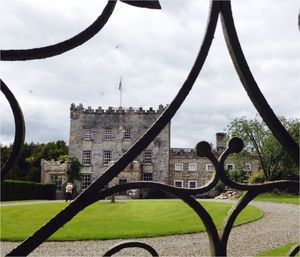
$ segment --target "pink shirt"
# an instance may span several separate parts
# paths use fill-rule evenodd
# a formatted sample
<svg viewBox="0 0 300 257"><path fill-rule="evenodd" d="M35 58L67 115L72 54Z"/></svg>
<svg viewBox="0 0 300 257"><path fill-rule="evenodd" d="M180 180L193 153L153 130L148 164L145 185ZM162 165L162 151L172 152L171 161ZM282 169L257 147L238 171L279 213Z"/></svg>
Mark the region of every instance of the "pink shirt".
<svg viewBox="0 0 300 257"><path fill-rule="evenodd" d="M69 184L66 186L66 193L72 193L73 185Z"/></svg>

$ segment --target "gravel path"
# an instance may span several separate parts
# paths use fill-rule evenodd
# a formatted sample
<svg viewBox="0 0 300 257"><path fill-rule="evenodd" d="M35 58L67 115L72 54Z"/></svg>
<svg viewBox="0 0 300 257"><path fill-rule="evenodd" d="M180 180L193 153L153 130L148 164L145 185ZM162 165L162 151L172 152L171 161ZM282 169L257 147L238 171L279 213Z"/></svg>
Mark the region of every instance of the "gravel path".
<svg viewBox="0 0 300 257"><path fill-rule="evenodd" d="M292 241L299 241L299 206L295 205L273 203L261 202L253 202L254 205L262 209L265 213L265 218L234 228L231 232L228 244L228 256L253 256L258 253L265 250L285 244ZM157 251L160 256L210 256L208 238L206 233L198 233L186 235L138 239L136 241L144 242L150 245ZM43 244L30 254L30 256L101 256L114 245L125 240L109 240L105 241L47 242ZM143 250L139 249L125 249L113 256L151 256ZM15 246L19 243L7 242L1 242L1 256L3 256L11 250Z"/></svg>

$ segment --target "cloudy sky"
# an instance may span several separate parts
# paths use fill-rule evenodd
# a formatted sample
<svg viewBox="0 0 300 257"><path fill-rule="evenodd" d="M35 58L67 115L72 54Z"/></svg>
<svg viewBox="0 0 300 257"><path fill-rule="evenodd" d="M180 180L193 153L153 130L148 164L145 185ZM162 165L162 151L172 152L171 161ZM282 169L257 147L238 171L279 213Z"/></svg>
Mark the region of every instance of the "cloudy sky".
<svg viewBox="0 0 300 257"><path fill-rule="evenodd" d="M62 139L68 142L69 128L69 110L71 103L80 104L91 108L114 106L120 106L118 84L123 76L123 107L130 107L158 108L159 104L168 104L179 90L194 62L204 34L209 7L209 0L160 0L162 10L152 10L133 7L119 2L104 29L86 43L62 55L46 59L22 62L1 62L1 77L15 95L21 106L26 120L26 142L46 142ZM240 0L232 2L236 26L244 52L256 80L267 100L277 115L291 117L299 117L300 81L300 40L297 21L300 3L296 0L260 0L252 1ZM219 21L211 49L205 64L190 94L172 121L172 147L194 147L198 141L204 140L215 143L215 132L223 131L232 118L244 116L252 119L256 113L241 84L230 60ZM107 1L91 0L45 0L41 1L27 0L1 0L1 22L0 27L1 49L18 49L39 47L59 42L73 36L91 24L102 11ZM13 141L14 129L13 117L6 99L1 95L0 109L1 123L1 142L5 144Z"/></svg>

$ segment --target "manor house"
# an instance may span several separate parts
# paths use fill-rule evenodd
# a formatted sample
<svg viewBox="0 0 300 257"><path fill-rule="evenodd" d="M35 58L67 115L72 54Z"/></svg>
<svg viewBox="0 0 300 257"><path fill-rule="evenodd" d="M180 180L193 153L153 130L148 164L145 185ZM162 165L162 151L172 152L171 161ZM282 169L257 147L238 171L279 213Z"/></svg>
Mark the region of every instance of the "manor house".
<svg viewBox="0 0 300 257"><path fill-rule="evenodd" d="M111 164L117 160L139 139L161 114L165 108L162 104L155 111L152 107L146 110L142 108L116 108L110 107L104 110L100 107L95 110L90 107L85 108L80 104L76 106L72 104L70 110L70 123L69 156L77 158L81 163L82 180L79 186L80 190L84 190L97 178L104 173ZM155 181L172 185L176 187L195 188L205 185L211 178L214 168L210 161L206 158L198 157L193 148L170 148L170 139L171 127L169 123L166 126L147 148L109 184L113 185L137 181ZM53 161L49 162L42 160L42 182L52 182L56 184L58 191L62 190L62 186L66 181L65 175L63 171L66 167L59 169L61 163ZM214 151L215 155L221 154L225 148L225 133L216 133L216 148ZM245 163L245 168L249 173L258 169L258 163L256 159L252 159ZM225 165L228 170L235 170L235 164L228 161ZM122 194L128 194L128 192L122 192ZM137 197L144 197L140 195Z"/></svg>

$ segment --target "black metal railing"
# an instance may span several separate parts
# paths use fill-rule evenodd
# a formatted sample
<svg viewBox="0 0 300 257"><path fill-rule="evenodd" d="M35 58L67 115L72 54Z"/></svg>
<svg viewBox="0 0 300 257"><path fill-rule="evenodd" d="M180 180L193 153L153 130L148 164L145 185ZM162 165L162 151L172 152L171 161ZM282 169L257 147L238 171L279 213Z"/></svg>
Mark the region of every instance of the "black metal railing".
<svg viewBox="0 0 300 257"><path fill-rule="evenodd" d="M189 205L196 213L204 224L209 238L211 254L213 256L227 256L227 244L233 224L240 212L259 194L276 189L299 188L299 181L278 181L255 185L242 184L236 183L228 178L224 170L224 162L231 153L239 153L243 147L242 139L234 138L230 140L227 148L217 160L211 150L211 146L206 142L200 142L197 146L197 156L207 157L215 167L215 172L210 182L203 187L192 189L176 188L172 186L156 182L135 182L106 188L105 186L142 152L155 138L170 121L182 104L192 88L203 66L211 46L219 16L220 16L225 39L233 62L242 84L255 107L271 131L295 162L299 163L299 147L282 125L267 102L260 90L250 70L241 48L235 28L230 1L212 1L210 9L206 31L200 49L193 66L181 88L173 100L157 120L137 142L69 205L10 252L7 256L22 256L27 255L44 242L54 233L82 210L94 202L122 191L130 189L150 188L171 193ZM70 50L86 42L102 29L111 15L116 4L116 0L108 2L102 13L92 25L72 38L56 44L39 48L19 50L1 50L1 61L24 61L52 57ZM228 214L221 231L219 233L210 215L194 197L194 195L204 193L215 187L219 180L226 185L234 189L245 191L244 195L232 208ZM15 120L15 136L12 154L7 162L1 170L1 179L3 181L20 154L25 136L25 125L21 109L17 101L5 83L1 79L1 90L10 104ZM124 248L132 247L143 248L153 256L158 256L157 252L150 246L144 243L136 242L125 242L114 247L103 255L110 256ZM125 1L121 2L141 7L160 9L160 3L154 0L140 1ZM289 251L289 256L294 256L299 250L299 245Z"/></svg>

